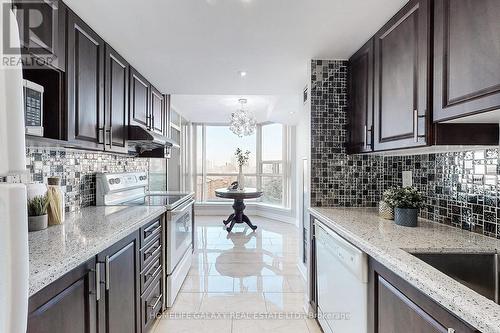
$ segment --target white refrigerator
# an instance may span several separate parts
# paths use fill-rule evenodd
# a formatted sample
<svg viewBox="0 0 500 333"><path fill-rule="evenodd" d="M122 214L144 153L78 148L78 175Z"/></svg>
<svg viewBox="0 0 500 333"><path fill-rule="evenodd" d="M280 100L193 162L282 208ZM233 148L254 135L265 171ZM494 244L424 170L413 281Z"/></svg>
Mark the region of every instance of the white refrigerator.
<svg viewBox="0 0 500 333"><path fill-rule="evenodd" d="M19 333L26 333L27 324L29 264L28 253L28 233L26 201L27 197L25 185L0 183L0 332ZM3 60L0 64L0 176L19 175L26 173L25 153L24 118L22 82L22 66L3 66ZM17 24L9 5L9 1L0 1L0 35L2 39L0 43L0 54L1 58L19 59L19 55L4 54L4 29L10 25L10 31L9 42L11 46L19 47L19 36ZM10 11L10 22L4 22L4 11Z"/></svg>

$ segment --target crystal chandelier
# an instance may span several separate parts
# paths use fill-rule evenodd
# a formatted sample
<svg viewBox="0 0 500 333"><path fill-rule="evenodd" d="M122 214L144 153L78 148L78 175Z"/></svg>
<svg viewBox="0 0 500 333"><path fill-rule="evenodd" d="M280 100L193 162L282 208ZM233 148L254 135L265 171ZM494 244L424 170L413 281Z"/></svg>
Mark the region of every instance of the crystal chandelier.
<svg viewBox="0 0 500 333"><path fill-rule="evenodd" d="M246 110L244 106L246 105L247 101L246 99L239 99L240 107L238 110L231 114L230 130L235 134L239 136L239 137L248 136L252 135L255 131L256 125L256 121L254 117Z"/></svg>

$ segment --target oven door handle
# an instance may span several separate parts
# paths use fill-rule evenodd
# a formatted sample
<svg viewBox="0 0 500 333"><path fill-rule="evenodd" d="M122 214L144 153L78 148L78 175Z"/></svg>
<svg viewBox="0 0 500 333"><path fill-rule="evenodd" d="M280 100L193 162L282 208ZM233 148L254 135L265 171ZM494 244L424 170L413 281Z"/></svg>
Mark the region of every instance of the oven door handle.
<svg viewBox="0 0 500 333"><path fill-rule="evenodd" d="M194 199L190 199L184 204L176 208L171 211L172 214L182 213L189 207L193 204L195 203L195 201Z"/></svg>

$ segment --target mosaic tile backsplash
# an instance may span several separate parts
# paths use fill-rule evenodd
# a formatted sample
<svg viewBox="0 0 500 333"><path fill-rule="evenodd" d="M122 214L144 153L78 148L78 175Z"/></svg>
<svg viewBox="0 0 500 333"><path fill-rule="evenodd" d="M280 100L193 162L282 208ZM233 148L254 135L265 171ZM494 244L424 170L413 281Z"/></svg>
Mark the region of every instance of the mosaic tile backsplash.
<svg viewBox="0 0 500 333"><path fill-rule="evenodd" d="M311 64L311 198L311 206L341 206L372 207L376 206L385 188L402 185L402 171L413 171L413 184L425 195L425 206L420 212L421 217L493 237L500 238L500 160L498 148L474 151L438 153L408 156L346 155L345 150L346 138L347 88L347 61L313 60Z"/></svg>
<svg viewBox="0 0 500 333"><path fill-rule="evenodd" d="M489 149L485 150L409 156L393 156L384 158L384 187L402 186L402 171L413 171L413 185L425 194L425 206L421 211L421 216L428 219L491 236L500 238L500 194L499 149Z"/></svg>
<svg viewBox="0 0 500 333"><path fill-rule="evenodd" d="M381 156L362 155L351 156L346 154L347 127L347 61L335 61L313 60L311 64L311 151L311 205L316 206L356 206L373 207L377 205L383 185L383 160Z"/></svg>
<svg viewBox="0 0 500 333"><path fill-rule="evenodd" d="M66 206L66 211L73 211L85 206L95 205L96 200L95 195L96 179L95 174L98 172L120 172L147 171L149 167L149 159L134 158L121 155L65 149L47 148L32 148L28 147L26 154L27 168L30 174L28 181L47 183L47 178L53 176L61 177L61 186L65 192Z"/></svg>

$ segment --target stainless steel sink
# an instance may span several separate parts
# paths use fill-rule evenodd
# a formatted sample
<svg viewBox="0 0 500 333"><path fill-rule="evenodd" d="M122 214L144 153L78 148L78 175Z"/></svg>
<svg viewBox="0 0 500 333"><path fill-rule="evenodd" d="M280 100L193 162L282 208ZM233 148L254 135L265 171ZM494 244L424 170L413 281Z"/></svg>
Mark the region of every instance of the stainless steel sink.
<svg viewBox="0 0 500 333"><path fill-rule="evenodd" d="M499 255L495 253L466 254L462 253L411 253L411 254L452 278L480 294L494 301L498 304L500 296L499 291Z"/></svg>

